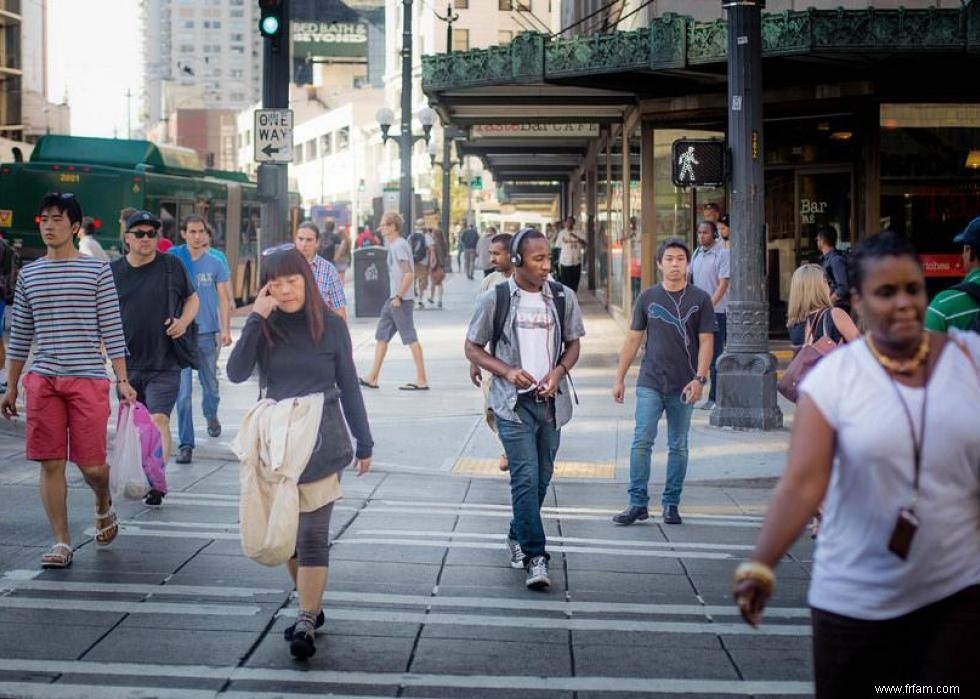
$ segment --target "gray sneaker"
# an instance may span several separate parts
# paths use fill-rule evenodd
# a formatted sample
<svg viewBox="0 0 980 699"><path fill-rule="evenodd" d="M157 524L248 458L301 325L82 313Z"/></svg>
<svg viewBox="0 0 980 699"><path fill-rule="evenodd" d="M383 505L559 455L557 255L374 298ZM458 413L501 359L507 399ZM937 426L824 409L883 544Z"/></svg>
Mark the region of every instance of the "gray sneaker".
<svg viewBox="0 0 980 699"><path fill-rule="evenodd" d="M527 568L527 575L525 583L529 589L541 589L550 586L551 582L548 573L547 557L543 556L535 556L530 562Z"/></svg>
<svg viewBox="0 0 980 699"><path fill-rule="evenodd" d="M515 540L509 537L506 540L507 549L510 556L510 566L515 569L523 569L525 566L525 555L522 550L520 544Z"/></svg>

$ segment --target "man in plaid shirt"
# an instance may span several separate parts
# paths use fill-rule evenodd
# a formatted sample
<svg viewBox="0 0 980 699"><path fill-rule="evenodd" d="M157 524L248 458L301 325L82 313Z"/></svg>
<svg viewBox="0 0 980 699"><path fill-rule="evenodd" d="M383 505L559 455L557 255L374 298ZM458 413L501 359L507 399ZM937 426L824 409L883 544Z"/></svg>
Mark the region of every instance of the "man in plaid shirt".
<svg viewBox="0 0 980 699"><path fill-rule="evenodd" d="M294 240L295 247L310 263L313 277L327 306L347 321L347 316L346 308L347 302L340 276L333 264L317 254L320 240L320 231L313 221L304 221L298 226Z"/></svg>

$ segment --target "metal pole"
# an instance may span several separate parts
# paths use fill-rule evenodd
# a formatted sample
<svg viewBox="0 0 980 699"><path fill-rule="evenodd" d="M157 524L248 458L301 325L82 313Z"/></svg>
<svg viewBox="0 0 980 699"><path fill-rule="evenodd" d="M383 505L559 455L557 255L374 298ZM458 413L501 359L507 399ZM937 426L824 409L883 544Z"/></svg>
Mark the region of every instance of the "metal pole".
<svg viewBox="0 0 980 699"><path fill-rule="evenodd" d="M288 0L281 0L282 10L282 17L280 29L274 38L264 38L263 43L263 108L289 108L290 54L290 29ZM259 242L260 249L287 242L291 233L287 225L289 207L288 202L288 169L285 163L263 163L258 167L271 170L276 181L276 197L263 202L261 209L261 238Z"/></svg>
<svg viewBox="0 0 980 699"><path fill-rule="evenodd" d="M711 425L748 429L776 429L782 426L782 415L776 400L776 360L769 351L766 264L763 134L763 96L761 42L761 12L765 0L722 0L728 23L728 80L729 140L732 164L731 195L733 225L738 232L738 238L732 247L731 282L727 312L728 345L718 362L717 404L710 417Z"/></svg>
<svg viewBox="0 0 980 699"><path fill-rule="evenodd" d="M451 141L448 128L443 131L442 186L442 207L440 221L440 226L447 242L450 236L450 224L451 192L450 188L451 146Z"/></svg>
<svg viewBox="0 0 980 699"><path fill-rule="evenodd" d="M414 139L412 132L412 10L412 0L403 0L403 26L401 104L401 130L399 136L399 146L401 170L400 183L400 211L405 223L403 234L407 236L414 224L413 209L412 166L412 148Z"/></svg>

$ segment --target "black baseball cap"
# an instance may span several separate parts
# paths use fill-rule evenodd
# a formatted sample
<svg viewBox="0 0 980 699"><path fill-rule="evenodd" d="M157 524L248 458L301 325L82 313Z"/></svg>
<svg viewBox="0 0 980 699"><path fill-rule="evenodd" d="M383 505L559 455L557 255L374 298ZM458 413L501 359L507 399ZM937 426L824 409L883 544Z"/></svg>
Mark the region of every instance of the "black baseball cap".
<svg viewBox="0 0 980 699"><path fill-rule="evenodd" d="M972 248L976 248L980 249L980 215L971 221L961 233L954 237L953 242L956 244L968 245Z"/></svg>
<svg viewBox="0 0 980 699"><path fill-rule="evenodd" d="M139 210L129 216L126 222L126 228L127 232L135 226L141 224L147 224L152 226L156 229L159 229L162 225L160 220L151 213L145 210Z"/></svg>

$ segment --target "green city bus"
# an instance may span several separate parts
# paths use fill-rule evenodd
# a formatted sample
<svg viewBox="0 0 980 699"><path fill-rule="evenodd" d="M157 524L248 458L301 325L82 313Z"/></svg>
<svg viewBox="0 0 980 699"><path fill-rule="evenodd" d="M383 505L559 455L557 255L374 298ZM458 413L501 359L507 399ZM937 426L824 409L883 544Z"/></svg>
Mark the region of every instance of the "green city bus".
<svg viewBox="0 0 980 699"><path fill-rule="evenodd" d="M112 258L122 251L120 211L127 207L147 210L161 217L163 236L180 245L179 220L192 213L205 217L213 231L213 245L225 253L232 271L233 293L238 304L248 303L257 292L261 207L255 185L242 173L202 169L196 151L178 146L155 144L147 141L47 135L38 140L29 160L0 164L0 231L26 261L44 255L44 246L39 235L36 206L44 194L51 191L72 192L77 196L85 214L94 218L97 239ZM298 195L290 194L290 227L293 231L301 218Z"/></svg>

